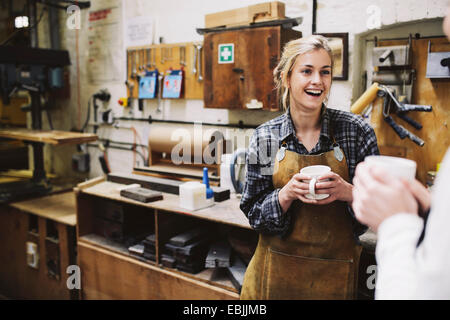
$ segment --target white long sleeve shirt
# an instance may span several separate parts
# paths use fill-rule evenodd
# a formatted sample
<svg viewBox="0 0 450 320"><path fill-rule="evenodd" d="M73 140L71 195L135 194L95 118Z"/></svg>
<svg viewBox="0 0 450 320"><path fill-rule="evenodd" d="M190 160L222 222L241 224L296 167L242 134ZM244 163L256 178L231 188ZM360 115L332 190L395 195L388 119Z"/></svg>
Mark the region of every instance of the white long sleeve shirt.
<svg viewBox="0 0 450 320"><path fill-rule="evenodd" d="M375 298L379 300L388 299L450 299L450 147L443 161L433 187L431 211L428 218L425 236L420 246L416 248L417 243L423 228L423 219L414 214L400 213L390 217L381 223L378 229L378 235L376 251L377 267L377 277Z"/></svg>

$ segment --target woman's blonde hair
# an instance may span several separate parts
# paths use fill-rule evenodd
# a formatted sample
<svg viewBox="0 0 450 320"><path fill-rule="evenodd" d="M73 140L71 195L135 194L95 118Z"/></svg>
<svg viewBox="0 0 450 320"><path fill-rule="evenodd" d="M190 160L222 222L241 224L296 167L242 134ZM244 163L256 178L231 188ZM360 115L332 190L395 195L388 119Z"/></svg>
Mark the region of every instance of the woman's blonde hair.
<svg viewBox="0 0 450 320"><path fill-rule="evenodd" d="M279 102L285 111L289 106L290 93L288 87L288 80L297 57L305 53L315 50L324 49L330 57L332 67L333 65L333 58L332 51L328 44L328 40L324 37L320 35L312 35L310 36L290 41L284 47L280 61L273 73L274 77L275 87L277 91Z"/></svg>

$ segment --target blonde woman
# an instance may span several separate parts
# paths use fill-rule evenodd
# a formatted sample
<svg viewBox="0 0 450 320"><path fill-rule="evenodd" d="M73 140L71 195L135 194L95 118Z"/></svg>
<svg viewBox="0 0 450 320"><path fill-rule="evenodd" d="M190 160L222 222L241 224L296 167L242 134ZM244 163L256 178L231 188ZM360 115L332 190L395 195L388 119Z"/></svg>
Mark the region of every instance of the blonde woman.
<svg viewBox="0 0 450 320"><path fill-rule="evenodd" d="M260 233L257 249L247 269L240 299L350 299L355 297L360 249L356 238L365 230L355 219L351 209L352 197L352 180L356 165L364 160L365 156L379 153L375 134L372 128L360 117L347 112L327 108L325 104L328 97L332 81L332 53L325 38L316 34L308 37L294 40L286 44L280 61L273 74L281 103L286 113L258 127L253 134L247 154L247 177L240 208L247 215L250 225ZM323 175L315 186L315 194L330 194L326 199L314 200L305 197L309 192L309 177L299 173L302 168L311 165L328 165L332 171Z"/></svg>

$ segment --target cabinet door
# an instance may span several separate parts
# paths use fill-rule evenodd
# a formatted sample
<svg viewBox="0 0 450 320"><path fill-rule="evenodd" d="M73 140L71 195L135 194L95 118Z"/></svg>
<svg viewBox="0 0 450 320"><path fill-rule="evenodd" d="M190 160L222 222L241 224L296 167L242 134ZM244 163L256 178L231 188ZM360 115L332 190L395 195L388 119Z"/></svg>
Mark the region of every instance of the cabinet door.
<svg viewBox="0 0 450 320"><path fill-rule="evenodd" d="M240 50L237 51L238 57L239 68L243 70L239 83L240 97L240 104L243 109L247 109L247 104L251 104L252 100L256 103L262 103L264 110L278 110L275 87L273 79L273 71L279 61L280 55L280 27L266 27L264 28L247 29L240 35L238 43Z"/></svg>
<svg viewBox="0 0 450 320"><path fill-rule="evenodd" d="M204 40L205 75L204 96L205 107L210 108L227 108L232 109L241 107L239 93L239 72L237 72L237 66L238 64L236 52L239 49L237 44L239 33L235 32L223 32L221 33L209 33L205 35ZM232 45L234 58L232 63L219 63L219 46L224 46L227 45Z"/></svg>
<svg viewBox="0 0 450 320"><path fill-rule="evenodd" d="M256 103L262 103L264 110L279 110L273 79L273 71L279 60L283 44L296 37L300 37L301 33L296 31L283 29L279 26L247 29L206 34L204 39L205 49L205 76L204 97L205 107L210 108L245 109L254 99ZM230 61L221 60L221 54L229 54L220 48L227 45L232 45L233 57Z"/></svg>

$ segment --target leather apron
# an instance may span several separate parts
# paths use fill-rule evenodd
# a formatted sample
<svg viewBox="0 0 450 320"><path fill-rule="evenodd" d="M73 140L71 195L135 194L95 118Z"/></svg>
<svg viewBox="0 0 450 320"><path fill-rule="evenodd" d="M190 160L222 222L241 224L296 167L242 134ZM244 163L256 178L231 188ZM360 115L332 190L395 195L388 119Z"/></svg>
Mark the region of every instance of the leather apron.
<svg viewBox="0 0 450 320"><path fill-rule="evenodd" d="M260 234L257 247L245 274L241 295L241 299L352 299L356 298L359 260L362 247L357 245L353 235L351 218L345 202L335 201L327 205L315 205L303 203L296 199L291 206L291 230L287 237L282 238L277 235ZM274 168L273 183L275 188L280 188L287 184L293 175L297 173L304 167L312 165L326 165L348 182L349 180L347 164L345 156L336 143L340 156L335 157L335 151L331 151L317 155L303 155L285 149L282 157L278 156Z"/></svg>

